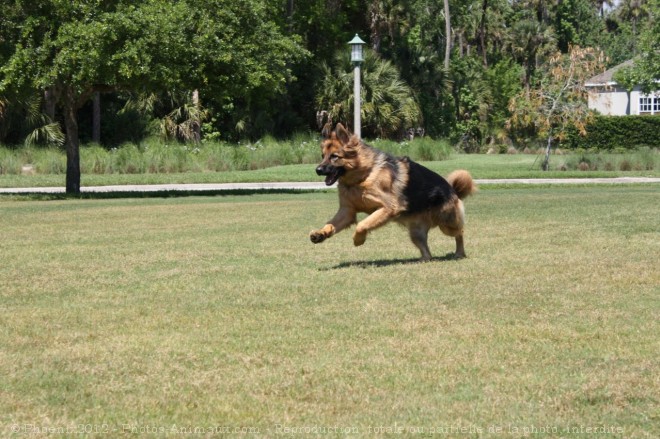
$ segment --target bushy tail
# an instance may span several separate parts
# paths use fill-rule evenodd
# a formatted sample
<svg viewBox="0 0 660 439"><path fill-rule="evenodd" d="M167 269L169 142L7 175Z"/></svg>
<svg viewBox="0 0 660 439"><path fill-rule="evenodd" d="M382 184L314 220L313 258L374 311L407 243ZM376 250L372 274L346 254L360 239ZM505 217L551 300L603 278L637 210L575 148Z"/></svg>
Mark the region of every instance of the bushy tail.
<svg viewBox="0 0 660 439"><path fill-rule="evenodd" d="M478 191L477 187L468 171L464 170L455 170L447 176L447 181L450 183L460 199L463 199L472 194Z"/></svg>

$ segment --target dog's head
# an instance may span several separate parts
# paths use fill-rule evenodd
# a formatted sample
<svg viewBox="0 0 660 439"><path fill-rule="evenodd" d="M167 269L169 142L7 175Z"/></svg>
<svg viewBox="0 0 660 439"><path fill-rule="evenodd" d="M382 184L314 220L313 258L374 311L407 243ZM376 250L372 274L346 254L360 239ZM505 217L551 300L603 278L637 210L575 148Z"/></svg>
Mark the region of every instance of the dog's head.
<svg viewBox="0 0 660 439"><path fill-rule="evenodd" d="M322 162L316 167L316 174L326 176L325 181L326 186L330 186L334 183L347 172L355 168L356 164L357 149L359 146L359 140L348 132L342 124L338 124L332 132L329 125L326 125L322 132L323 139L321 143L322 155Z"/></svg>

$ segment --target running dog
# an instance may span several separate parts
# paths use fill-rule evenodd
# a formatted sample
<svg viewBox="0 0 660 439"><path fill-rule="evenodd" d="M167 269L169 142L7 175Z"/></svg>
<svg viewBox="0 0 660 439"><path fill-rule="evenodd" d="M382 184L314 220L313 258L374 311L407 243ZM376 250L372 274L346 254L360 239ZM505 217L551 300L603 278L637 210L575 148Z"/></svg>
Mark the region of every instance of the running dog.
<svg viewBox="0 0 660 439"><path fill-rule="evenodd" d="M314 243L320 243L355 223L357 212L368 213L367 217L357 223L353 238L354 245L359 246L365 243L368 233L389 222L394 221L408 228L410 238L421 253L421 260L427 261L432 258L427 242L428 230L437 225L443 233L456 239L455 258L462 258L466 256L464 248L463 233L465 218L463 199L476 192L477 188L470 174L464 170L453 171L446 179L406 157L399 158L369 146L347 131L340 123L331 131L327 125L322 132L322 161L316 169L317 175L325 177L325 185L330 186L338 181L339 209L333 218L323 227L310 233L310 240Z"/></svg>

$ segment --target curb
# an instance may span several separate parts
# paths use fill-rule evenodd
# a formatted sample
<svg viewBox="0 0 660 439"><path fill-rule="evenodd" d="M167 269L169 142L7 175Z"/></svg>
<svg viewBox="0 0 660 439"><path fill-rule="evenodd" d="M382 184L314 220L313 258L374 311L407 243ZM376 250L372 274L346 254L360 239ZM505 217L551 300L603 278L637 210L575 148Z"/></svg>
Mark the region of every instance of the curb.
<svg viewBox="0 0 660 439"><path fill-rule="evenodd" d="M323 182L265 182L261 183L229 183L207 184L168 184L134 185L90 186L80 188L82 193L88 193L171 192L203 192L245 190L251 191L270 190L301 190L306 191L336 189L336 186L327 187ZM604 184L639 184L660 183L660 178L652 177L618 177L616 178L581 178L547 179L543 178L537 179L475 179L476 185L533 185ZM65 194L65 187L28 187L26 188L0 188L0 194Z"/></svg>

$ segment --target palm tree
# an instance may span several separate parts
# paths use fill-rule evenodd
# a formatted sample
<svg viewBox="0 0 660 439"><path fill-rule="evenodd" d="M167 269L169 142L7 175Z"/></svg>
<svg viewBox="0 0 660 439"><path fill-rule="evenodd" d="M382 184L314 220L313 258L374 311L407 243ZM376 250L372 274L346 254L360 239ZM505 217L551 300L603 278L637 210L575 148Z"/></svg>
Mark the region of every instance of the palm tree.
<svg viewBox="0 0 660 439"><path fill-rule="evenodd" d="M508 36L506 46L517 60L523 65L525 73L523 83L526 90L529 90L531 81L534 74L539 63L539 58L544 52L550 48L555 39L554 34L551 28L532 18L520 20L514 24Z"/></svg>
<svg viewBox="0 0 660 439"><path fill-rule="evenodd" d="M647 0L623 0L620 5L618 9L620 17L625 20L629 20L632 24L633 35L637 35L637 25L641 19L648 15L647 6Z"/></svg>
<svg viewBox="0 0 660 439"><path fill-rule="evenodd" d="M177 93L171 93L172 100L172 104L175 108L161 120L161 132L164 137L186 142L199 142L201 134L200 130L201 124L208 116L208 112L201 107L199 100L199 91L195 90L191 92Z"/></svg>
<svg viewBox="0 0 660 439"><path fill-rule="evenodd" d="M65 139L64 133L62 132L60 124L52 119L42 111L42 100L40 95L37 94L30 97L23 102L24 107L26 111L26 121L31 130L25 140L25 145L30 145L38 143L57 146L63 146Z"/></svg>
<svg viewBox="0 0 660 439"><path fill-rule="evenodd" d="M421 122L421 112L412 90L400 77L399 72L391 62L383 60L372 50L365 50L365 62L361 66L362 75L361 105L363 132L368 136L375 136L386 138L402 136L406 129L419 126ZM352 118L353 99L352 90L352 68L348 55L343 51L335 57L333 67L326 64L321 65L321 81L317 87L316 102L318 111L327 111L329 120L334 123L341 122L350 127Z"/></svg>
<svg viewBox="0 0 660 439"><path fill-rule="evenodd" d="M160 125L161 134L164 138L188 142L199 142L201 134L201 125L209 116L209 112L201 106L198 89L191 91L167 92L163 94L157 94L153 93L139 94L129 99L120 113L133 110L141 114L151 116L166 109L167 113L161 118Z"/></svg>
<svg viewBox="0 0 660 439"><path fill-rule="evenodd" d="M26 135L24 141L25 145L38 144L61 147L64 143L65 137L61 129L60 124L43 111L43 97L38 93L34 93L20 98L10 99L0 95L0 139L1 141L6 133L6 128L13 125L19 127L19 131Z"/></svg>

